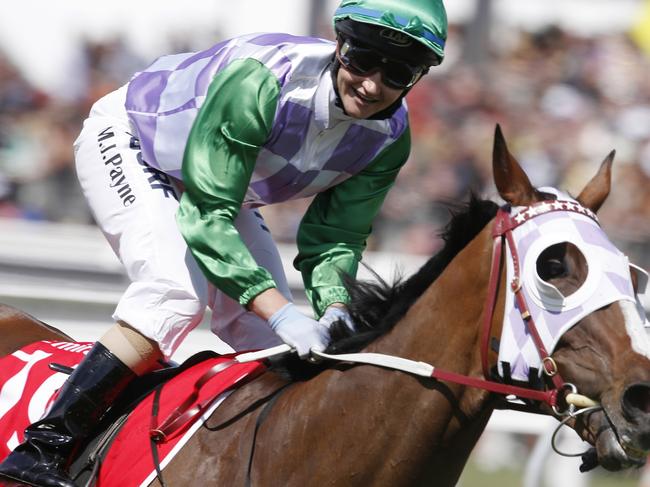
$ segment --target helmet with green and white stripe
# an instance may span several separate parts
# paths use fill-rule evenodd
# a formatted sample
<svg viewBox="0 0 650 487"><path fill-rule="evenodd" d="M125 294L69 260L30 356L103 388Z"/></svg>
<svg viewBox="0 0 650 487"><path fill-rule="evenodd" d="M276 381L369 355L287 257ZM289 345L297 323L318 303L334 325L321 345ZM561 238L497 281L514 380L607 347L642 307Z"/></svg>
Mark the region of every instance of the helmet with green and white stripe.
<svg viewBox="0 0 650 487"><path fill-rule="evenodd" d="M423 60L423 64L432 65L440 64L444 57L444 49L447 36L447 16L442 0L343 0L334 14L333 18L336 34L349 36L383 50L412 59L414 55Z"/></svg>

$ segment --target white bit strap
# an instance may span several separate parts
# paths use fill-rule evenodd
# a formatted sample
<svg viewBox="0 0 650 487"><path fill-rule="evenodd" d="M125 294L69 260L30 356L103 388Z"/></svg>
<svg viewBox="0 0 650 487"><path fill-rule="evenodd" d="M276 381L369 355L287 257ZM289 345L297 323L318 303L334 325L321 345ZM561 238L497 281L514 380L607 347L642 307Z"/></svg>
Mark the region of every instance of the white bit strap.
<svg viewBox="0 0 650 487"><path fill-rule="evenodd" d="M312 355L322 358L339 361L373 365L401 371L424 377L431 377L435 368L431 365L426 363L383 354L373 353L357 353L332 355L311 350Z"/></svg>
<svg viewBox="0 0 650 487"><path fill-rule="evenodd" d="M277 346L255 352L249 352L240 354L235 357L235 360L240 363L245 363L258 360L261 360L291 352L293 350L290 346L286 344L282 344Z"/></svg>
<svg viewBox="0 0 650 487"><path fill-rule="evenodd" d="M332 355L312 350L311 353L314 357L344 362L372 365L405 372L424 377L431 377L435 368L431 365L426 363L378 353L356 353ZM235 360L240 363L244 363L264 359L281 355L291 352L293 350L288 344L283 344L278 346L254 352L243 353L236 356Z"/></svg>

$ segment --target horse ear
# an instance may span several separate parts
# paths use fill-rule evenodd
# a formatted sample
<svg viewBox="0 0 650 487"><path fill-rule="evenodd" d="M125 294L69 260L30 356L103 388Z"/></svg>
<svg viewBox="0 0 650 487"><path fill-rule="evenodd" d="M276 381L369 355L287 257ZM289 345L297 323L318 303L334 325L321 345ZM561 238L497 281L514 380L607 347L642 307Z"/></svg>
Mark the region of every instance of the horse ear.
<svg viewBox="0 0 650 487"><path fill-rule="evenodd" d="M603 161L596 175L590 181L581 192L577 199L583 206L590 209L594 212L597 212L604 202L609 194L611 186L611 169L615 154L614 149Z"/></svg>
<svg viewBox="0 0 650 487"><path fill-rule="evenodd" d="M537 201L536 195L537 193L523 170L517 161L509 152L499 124L496 125L493 153L493 170L495 185L501 197L507 202L514 206L527 206Z"/></svg>

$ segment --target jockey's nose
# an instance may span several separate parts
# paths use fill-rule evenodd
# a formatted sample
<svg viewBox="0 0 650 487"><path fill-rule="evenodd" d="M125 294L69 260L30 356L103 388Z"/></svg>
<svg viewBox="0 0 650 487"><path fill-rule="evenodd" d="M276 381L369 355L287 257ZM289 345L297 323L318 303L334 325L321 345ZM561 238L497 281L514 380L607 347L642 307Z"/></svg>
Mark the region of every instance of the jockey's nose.
<svg viewBox="0 0 650 487"><path fill-rule="evenodd" d="M623 411L630 421L635 422L645 422L650 421L650 383L639 383L627 387L622 398Z"/></svg>
<svg viewBox="0 0 650 487"><path fill-rule="evenodd" d="M362 83L364 88L368 94L375 95L380 92L380 88L383 82L382 79L382 75L380 71L376 71L366 76Z"/></svg>

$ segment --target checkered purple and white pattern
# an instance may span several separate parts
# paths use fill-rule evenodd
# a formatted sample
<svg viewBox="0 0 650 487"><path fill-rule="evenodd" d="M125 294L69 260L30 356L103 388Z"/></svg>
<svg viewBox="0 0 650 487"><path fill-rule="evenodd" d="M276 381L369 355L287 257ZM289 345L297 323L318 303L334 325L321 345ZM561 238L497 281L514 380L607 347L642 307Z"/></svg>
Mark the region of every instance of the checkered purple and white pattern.
<svg viewBox="0 0 650 487"><path fill-rule="evenodd" d="M407 127L406 103L388 120L359 120L348 117L335 104L336 99L329 66L334 50L334 43L325 40L281 34L251 34L220 43L205 51L161 57L145 70L135 75L129 83L126 102L127 113L139 136L144 158L149 164L175 177L180 178L184 150L190 130L214 77L236 59L253 58L264 64L277 79L281 87L275 119L269 138L260 152L243 206L256 206L313 195L342 181L366 167L378 153L398 138Z"/></svg>
<svg viewBox="0 0 650 487"><path fill-rule="evenodd" d="M525 222L512 231L520 261L522 289L532 317L547 351L551 354L562 335L584 317L600 308L617 301L625 300L637 303L631 280L629 261L610 241L595 219L593 214L567 195L560 193L561 199L545 207L513 209L514 218ZM503 377L503 362L510 364L511 377L516 380L528 381L530 368L535 368L541 372L541 358L516 304L513 291L507 286L503 328L500 345L498 370ZM553 245L567 241L577 246L584 256L588 267L588 274L582 286L569 296L563 296L555 287L544 281L538 276L536 263L542 251ZM514 274L511 251L507 251L507 270L508 284L512 281ZM564 209L558 210L561 205Z"/></svg>

